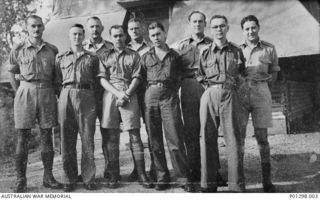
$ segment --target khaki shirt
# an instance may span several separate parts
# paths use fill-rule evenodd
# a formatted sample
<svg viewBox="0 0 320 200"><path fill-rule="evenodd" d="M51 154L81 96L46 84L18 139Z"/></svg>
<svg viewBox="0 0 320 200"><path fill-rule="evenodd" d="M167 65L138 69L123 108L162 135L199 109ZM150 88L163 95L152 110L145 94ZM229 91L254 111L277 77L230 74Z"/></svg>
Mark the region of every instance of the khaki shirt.
<svg viewBox="0 0 320 200"><path fill-rule="evenodd" d="M196 42L190 35L189 37L183 40L178 43L178 51L181 57L182 65L183 76L186 77L190 77L194 76L196 71L198 70L200 63L200 55L201 49L202 49L212 43L212 39L208 37L204 37L203 39L198 42Z"/></svg>
<svg viewBox="0 0 320 200"><path fill-rule="evenodd" d="M107 55L113 47L113 44L110 42L106 40L104 40L99 44L93 44L88 38L83 44L84 49L91 52L96 54L96 55L101 61L104 57L108 56Z"/></svg>
<svg viewBox="0 0 320 200"><path fill-rule="evenodd" d="M99 66L99 70L98 77L102 77L107 79L111 84L118 83L125 83L125 85L129 85L134 78L137 78L142 79L141 72L140 57L138 53L126 47L123 51L119 52L115 49L113 48L107 56L102 59Z"/></svg>
<svg viewBox="0 0 320 200"><path fill-rule="evenodd" d="M241 49L231 42L227 42L227 44L220 49L216 46L214 42L204 49L200 56L200 68L199 68L197 80L205 84L218 84L227 82L232 84L236 84L236 79L240 73L244 70L244 59L242 54Z"/></svg>
<svg viewBox="0 0 320 200"><path fill-rule="evenodd" d="M260 40L254 48L252 50L245 42L242 44L240 46L244 55L245 59L245 74L247 78L256 80L257 81L268 81L272 79L272 72L276 72L280 71L280 67L279 67L277 54L274 46L271 44L264 41Z"/></svg>
<svg viewBox="0 0 320 200"><path fill-rule="evenodd" d="M169 49L169 50L162 61L159 59L155 52L155 48L153 46L149 51L142 56L141 63L143 69L145 73L144 74L148 83L153 82L165 82L175 84L179 84L179 83L181 76L181 59L178 53L172 49Z"/></svg>
<svg viewBox="0 0 320 200"><path fill-rule="evenodd" d="M19 45L14 46L9 56L9 67L8 71L14 74L20 74L19 79L23 81L33 81L50 82L54 81L55 77L55 58L59 50L53 45L49 43L43 41L40 47L38 48L32 45L32 43L27 39Z"/></svg>
<svg viewBox="0 0 320 200"><path fill-rule="evenodd" d="M98 72L99 64L99 58L92 54L92 53L85 50L79 55L77 57L70 49L63 54L57 56L56 66L58 77L58 83L63 85L70 84L89 84L96 87L97 82L96 77Z"/></svg>
<svg viewBox="0 0 320 200"><path fill-rule="evenodd" d="M140 56L140 57L150 50L150 46L144 39L143 42L139 45L134 47L132 44L132 42L129 42L127 45L127 47L133 50L138 52Z"/></svg>

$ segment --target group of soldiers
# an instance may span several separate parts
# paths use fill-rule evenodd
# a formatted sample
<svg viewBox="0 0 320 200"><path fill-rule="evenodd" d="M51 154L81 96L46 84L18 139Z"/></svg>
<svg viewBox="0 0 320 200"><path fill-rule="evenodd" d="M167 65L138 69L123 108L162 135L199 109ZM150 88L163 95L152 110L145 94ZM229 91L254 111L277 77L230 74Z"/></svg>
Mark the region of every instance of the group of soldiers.
<svg viewBox="0 0 320 200"><path fill-rule="evenodd" d="M227 17L220 15L213 15L209 22L211 37L205 36L206 18L205 14L199 11L193 11L188 17L191 35L177 43L176 50L171 49L166 43L166 30L160 22L153 22L147 27L151 44L143 38L143 22L137 18L130 19L127 26L130 42L126 44L126 34L122 25L112 25L109 30L111 42L105 40L101 37L104 27L99 17L91 17L87 19L86 30L90 36L85 41L85 28L80 24L71 25L69 32L70 50L59 54L55 46L42 40L44 25L40 16L32 15L26 19L26 25L29 36L25 41L13 47L9 57L9 69L12 86L16 92L14 102L14 117L18 138L15 161L17 177L15 192L25 192L27 184L26 173L28 154L28 142L31 130L37 122L40 128L41 148L41 156L44 168L43 186L68 192L73 191L79 178L76 147L78 132L81 138L82 151L81 164L81 178L87 191L97 189L95 180L96 170L94 155L94 136L97 118L99 119L102 139L102 148L105 160L104 178L108 179L108 188L117 188L121 179L119 161L119 148L120 130L129 133L134 168L128 179L133 181L137 180L143 187L164 190L170 187L171 181L166 159L163 138L164 133L177 183L188 192L194 192L200 182L200 192L216 192L218 186L228 186L231 192L245 192L245 180L243 166L244 146L246 127L250 112L253 120L254 131L259 147L261 158L263 188L265 192L276 192L271 180L270 150L267 136L267 128L272 126L271 99L270 89L279 70L277 54L273 45L261 40L258 35L260 27L258 19L252 15L242 18L241 25L246 41L239 46L227 40L226 36L229 29ZM52 173L54 153L52 141L52 128L60 124L63 171L62 183L56 181ZM227 149L228 167L228 182L224 181L219 172L220 166L218 146L218 138L219 126L224 135ZM143 144L140 135L140 115L146 125L151 160L150 173L146 175Z"/></svg>

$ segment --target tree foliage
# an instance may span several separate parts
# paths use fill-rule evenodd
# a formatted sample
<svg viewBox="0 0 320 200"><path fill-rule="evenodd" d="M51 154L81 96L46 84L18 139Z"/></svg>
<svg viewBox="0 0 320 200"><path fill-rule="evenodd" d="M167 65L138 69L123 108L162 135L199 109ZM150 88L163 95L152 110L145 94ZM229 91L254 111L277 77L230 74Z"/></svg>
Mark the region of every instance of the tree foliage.
<svg viewBox="0 0 320 200"><path fill-rule="evenodd" d="M16 24L24 25L24 20L30 13L34 13L36 11L34 10L30 10L30 9L29 5L35 0L1 0L0 3L0 26L1 24L0 33L0 66L6 60L11 48L13 42L12 41L14 34L14 33L11 28Z"/></svg>

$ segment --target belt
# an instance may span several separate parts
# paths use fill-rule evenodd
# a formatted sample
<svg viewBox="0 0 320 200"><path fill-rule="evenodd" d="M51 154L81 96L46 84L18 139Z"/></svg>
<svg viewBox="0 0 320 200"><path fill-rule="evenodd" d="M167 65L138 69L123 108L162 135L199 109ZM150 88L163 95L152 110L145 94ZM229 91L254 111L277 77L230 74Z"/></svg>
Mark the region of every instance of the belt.
<svg viewBox="0 0 320 200"><path fill-rule="evenodd" d="M207 84L208 88L215 88L230 89L235 89L236 87L236 85L231 83L216 83L214 84L208 84L208 86Z"/></svg>
<svg viewBox="0 0 320 200"><path fill-rule="evenodd" d="M72 83L67 83L63 85L63 88L68 88L79 89L83 89L92 90L93 88L94 87L90 84L86 84Z"/></svg>
<svg viewBox="0 0 320 200"><path fill-rule="evenodd" d="M20 84L22 86L32 87L45 88L52 88L52 83L47 82L35 81L21 81Z"/></svg>
<svg viewBox="0 0 320 200"><path fill-rule="evenodd" d="M150 87L154 86L152 87L162 87L167 88L172 87L172 84L168 82L148 82L148 86Z"/></svg>

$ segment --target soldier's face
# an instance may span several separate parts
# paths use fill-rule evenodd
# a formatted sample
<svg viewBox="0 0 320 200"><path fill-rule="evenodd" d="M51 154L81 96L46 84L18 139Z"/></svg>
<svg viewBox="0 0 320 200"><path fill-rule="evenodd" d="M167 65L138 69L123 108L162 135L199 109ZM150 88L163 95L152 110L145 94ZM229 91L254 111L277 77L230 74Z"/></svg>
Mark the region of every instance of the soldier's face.
<svg viewBox="0 0 320 200"><path fill-rule="evenodd" d="M82 28L76 27L72 27L69 32L69 38L72 46L77 46L82 45L82 43L84 39L85 35L84 37L84 30Z"/></svg>
<svg viewBox="0 0 320 200"><path fill-rule="evenodd" d="M122 28L118 28L120 29L112 29L111 32L111 40L113 44L116 48L124 48L125 46L126 35L125 34Z"/></svg>
<svg viewBox="0 0 320 200"><path fill-rule="evenodd" d="M190 21L189 23L191 27L191 30L192 32L197 34L198 33L204 33L204 28L205 30L206 23L204 19L204 16L198 13L194 13L196 14L192 14L191 18L190 16Z"/></svg>
<svg viewBox="0 0 320 200"><path fill-rule="evenodd" d="M258 36L259 31L259 27L256 23L255 21L248 21L243 24L243 33L247 40L253 42L257 41L259 38L259 34Z"/></svg>
<svg viewBox="0 0 320 200"><path fill-rule="evenodd" d="M142 31L141 24L138 22L130 22L128 25L128 33L131 38L132 39L136 39L142 37Z"/></svg>
<svg viewBox="0 0 320 200"><path fill-rule="evenodd" d="M150 29L149 32L149 37L154 46L161 46L165 43L166 37L165 32L161 29L157 27L153 29Z"/></svg>
<svg viewBox="0 0 320 200"><path fill-rule="evenodd" d="M41 38L44 30L45 29L43 23L41 19L39 19L29 18L27 21L27 30L30 37L37 38Z"/></svg>
<svg viewBox="0 0 320 200"><path fill-rule="evenodd" d="M222 18L216 18L212 20L211 19L210 26L210 30L212 35L214 39L218 39L220 40L226 38L227 33L229 29L229 27L225 20Z"/></svg>
<svg viewBox="0 0 320 200"><path fill-rule="evenodd" d="M91 19L87 22L87 28L89 35L90 38L100 38L101 36L102 31L103 33L104 28L100 21L99 20Z"/></svg>

